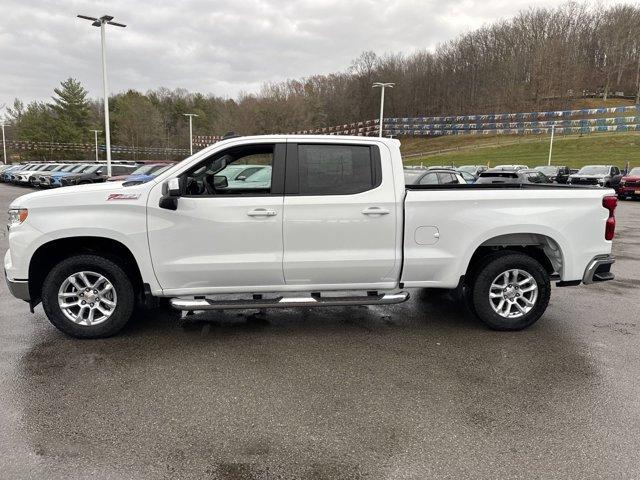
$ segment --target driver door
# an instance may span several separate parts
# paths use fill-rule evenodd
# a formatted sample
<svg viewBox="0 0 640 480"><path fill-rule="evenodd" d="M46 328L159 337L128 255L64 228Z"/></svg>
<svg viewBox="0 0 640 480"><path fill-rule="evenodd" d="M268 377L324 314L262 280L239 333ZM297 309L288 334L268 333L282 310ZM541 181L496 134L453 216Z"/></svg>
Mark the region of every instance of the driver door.
<svg viewBox="0 0 640 480"><path fill-rule="evenodd" d="M150 195L148 205L148 231L149 245L155 274L165 294L180 295L247 291L254 292L285 284L282 267L283 255L283 238L282 234L285 144L276 142L235 146L215 153L183 174L185 190L178 199L176 211L159 208L158 202L162 194L162 184L156 185ZM261 170L263 182L247 182L238 176L242 166ZM221 161L227 164L219 171Z"/></svg>

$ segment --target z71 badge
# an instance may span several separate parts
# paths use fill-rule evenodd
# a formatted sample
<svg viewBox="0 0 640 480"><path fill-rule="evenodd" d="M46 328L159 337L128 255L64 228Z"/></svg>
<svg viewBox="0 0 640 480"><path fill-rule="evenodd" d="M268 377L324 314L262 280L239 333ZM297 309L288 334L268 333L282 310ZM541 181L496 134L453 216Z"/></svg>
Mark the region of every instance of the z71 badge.
<svg viewBox="0 0 640 480"><path fill-rule="evenodd" d="M140 194L135 194L131 193L129 194L117 193L113 193L108 195L107 201L116 200L137 200L140 196Z"/></svg>

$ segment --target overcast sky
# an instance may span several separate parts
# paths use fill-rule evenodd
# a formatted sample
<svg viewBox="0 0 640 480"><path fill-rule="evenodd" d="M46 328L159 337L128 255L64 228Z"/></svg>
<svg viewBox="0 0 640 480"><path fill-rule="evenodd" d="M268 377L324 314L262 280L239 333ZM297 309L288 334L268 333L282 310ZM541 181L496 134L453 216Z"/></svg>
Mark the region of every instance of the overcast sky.
<svg viewBox="0 0 640 480"><path fill-rule="evenodd" d="M379 54L390 52L406 52L433 47L460 34L532 6L557 6L558 0L265 0L207 1L153 0L137 1L111 0L107 2L63 0L2 0L0 6L0 106L11 103L16 96L24 100L49 99L59 82L70 76L80 80L93 97L101 97L100 44L99 29L74 16L79 13L92 16L111 15L118 21L127 24L126 28L107 27L107 43L110 90L116 92L132 88L144 91L162 86L170 88L182 87L192 91L235 97L242 91L256 92L262 83L343 70L363 51L372 50ZM586 1L591 5L621 3L617 0Z"/></svg>

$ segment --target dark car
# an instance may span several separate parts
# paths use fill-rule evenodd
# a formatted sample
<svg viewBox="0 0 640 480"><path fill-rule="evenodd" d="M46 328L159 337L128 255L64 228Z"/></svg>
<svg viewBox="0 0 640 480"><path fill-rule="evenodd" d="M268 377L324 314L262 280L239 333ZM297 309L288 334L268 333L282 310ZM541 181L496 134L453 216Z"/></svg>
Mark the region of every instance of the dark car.
<svg viewBox="0 0 640 480"><path fill-rule="evenodd" d="M640 198L640 167L635 167L630 170L621 180L618 189L618 194L621 199Z"/></svg>
<svg viewBox="0 0 640 480"><path fill-rule="evenodd" d="M619 185L622 178L622 174L619 168L614 165L591 165L583 167L576 173L569 176L567 183L574 185L583 185L598 186L608 188L617 188Z"/></svg>
<svg viewBox="0 0 640 480"><path fill-rule="evenodd" d="M66 186L105 182L107 178L107 166L104 164L99 164L91 167L80 172L68 175L61 178L61 185ZM137 167L137 165L112 164L112 175L127 175L133 172Z"/></svg>
<svg viewBox="0 0 640 480"><path fill-rule="evenodd" d="M440 185L463 184L467 184L467 183L460 173L452 169L428 169L430 170L419 172L413 172L409 173L405 170L405 183L408 185Z"/></svg>
<svg viewBox="0 0 640 480"><path fill-rule="evenodd" d="M484 172L483 172L475 183L478 184L538 184L551 183L548 177L547 177L540 171L533 169L523 169L516 171L512 171L499 169L490 169Z"/></svg>
<svg viewBox="0 0 640 480"><path fill-rule="evenodd" d="M553 182L562 184L566 184L569 176L571 175L571 170L566 166L538 166L534 168L541 172L549 178Z"/></svg>

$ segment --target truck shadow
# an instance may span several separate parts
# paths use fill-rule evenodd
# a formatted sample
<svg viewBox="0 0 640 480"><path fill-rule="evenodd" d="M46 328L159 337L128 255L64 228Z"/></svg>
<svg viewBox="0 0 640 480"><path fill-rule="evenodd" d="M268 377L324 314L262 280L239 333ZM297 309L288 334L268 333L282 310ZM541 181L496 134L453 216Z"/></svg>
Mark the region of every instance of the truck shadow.
<svg viewBox="0 0 640 480"><path fill-rule="evenodd" d="M407 451L448 451L446 436L477 449L490 434L494 445L516 460L509 444L514 424L530 442L543 433L539 425L564 423L567 417L581 417L602 385L593 357L561 327L547 321L522 332L508 333L493 332L481 326L449 293L417 290L409 302L391 308L373 307L275 311L263 316L247 312L215 312L210 319L178 325L176 312L158 311L140 315L116 338L92 341L69 339L45 324L36 334L39 339L21 359L15 383L27 440L40 462L72 462L80 471L117 472L120 465L137 465L137 452L145 450L145 465L164 475L220 476L224 469L243 464L243 474L232 478L253 478L270 465L282 465L293 457L303 472L340 470L335 458L348 451L351 471L374 468ZM573 439L594 435L589 423L579 422L567 435ZM567 404L556 400L577 390L581 397Z"/></svg>

